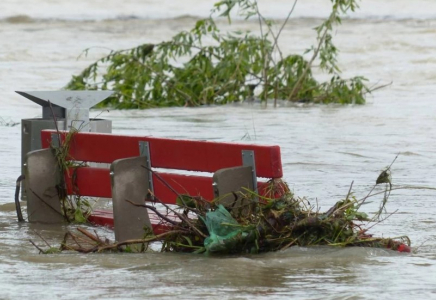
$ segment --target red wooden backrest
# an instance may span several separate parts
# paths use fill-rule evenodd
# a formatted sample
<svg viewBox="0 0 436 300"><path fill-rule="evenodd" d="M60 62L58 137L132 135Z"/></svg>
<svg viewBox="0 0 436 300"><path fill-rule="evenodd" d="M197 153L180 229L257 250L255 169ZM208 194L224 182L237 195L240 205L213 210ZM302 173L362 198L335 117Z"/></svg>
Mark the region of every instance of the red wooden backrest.
<svg viewBox="0 0 436 300"><path fill-rule="evenodd" d="M110 163L118 159L139 156L139 141L149 142L151 164L152 168L159 168L205 172L214 172L220 169L242 165L242 150L254 150L257 177L274 178L282 178L282 171L280 151L279 146L252 145L247 144L168 139L143 136L131 136L96 133L77 133L71 138L69 154L71 160L104 163ZM111 191L109 169L82 167L75 170L74 178L75 178L74 191L70 180L67 180L69 194L76 193L84 196L103 197L111 198ZM212 176L198 176L169 173L157 173L168 183L181 194L200 195L209 200L213 199ZM153 181L155 194L158 198L167 203L175 203L176 196L154 175ZM41 137L43 148L48 148L50 144L52 135L57 131L49 130L42 130ZM60 132L61 140L65 140L66 132Z"/></svg>

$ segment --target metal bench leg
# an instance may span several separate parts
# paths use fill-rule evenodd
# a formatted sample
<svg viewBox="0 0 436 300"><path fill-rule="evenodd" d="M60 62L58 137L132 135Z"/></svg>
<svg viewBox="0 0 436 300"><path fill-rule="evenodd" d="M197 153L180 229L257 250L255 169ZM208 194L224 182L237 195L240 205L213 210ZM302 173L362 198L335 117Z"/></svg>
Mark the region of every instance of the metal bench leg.
<svg viewBox="0 0 436 300"><path fill-rule="evenodd" d="M27 203L28 221L31 222L54 223L61 223L65 221L61 211L61 206L57 188L56 187L60 181L60 170L51 149L45 149L43 150L37 150L28 153L26 158L25 179L27 190Z"/></svg>
<svg viewBox="0 0 436 300"><path fill-rule="evenodd" d="M149 171L142 166L147 166L147 159L144 155L143 157L137 157L117 160L112 163L111 168L112 188L113 208L114 216L115 238L119 242L131 239L141 239L144 235L144 227L152 228L146 208L137 207L126 201L127 200L137 204L143 204L150 187L149 182Z"/></svg>

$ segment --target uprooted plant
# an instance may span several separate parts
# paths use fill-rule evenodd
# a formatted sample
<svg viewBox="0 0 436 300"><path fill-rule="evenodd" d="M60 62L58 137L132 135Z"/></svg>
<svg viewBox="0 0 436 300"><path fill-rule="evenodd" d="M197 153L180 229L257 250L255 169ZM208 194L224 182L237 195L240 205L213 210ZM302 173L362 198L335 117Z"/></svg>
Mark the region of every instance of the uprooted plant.
<svg viewBox="0 0 436 300"><path fill-rule="evenodd" d="M57 185L58 195L61 202L61 211L64 218L67 222L82 223L87 223L87 218L93 209L89 201L85 198L75 193L76 185L75 186L76 178L76 168L85 165L81 162L72 161L69 154L72 137L78 132L76 129L71 129L65 136L64 142L58 144L52 143L51 148L56 158L60 175L60 179ZM73 191L72 195L68 195L67 190L67 183L64 178L68 178ZM58 138L60 142L60 136Z"/></svg>
<svg viewBox="0 0 436 300"><path fill-rule="evenodd" d="M207 104L222 104L256 98L266 102L270 99L282 100L327 103L333 102L344 104L348 103L365 104L365 94L371 91L365 84L366 79L360 76L346 80L340 77L340 70L337 64L338 50L333 43L332 33L335 27L341 23L341 19L348 11L353 11L358 7L357 0L332 0L332 10L328 18L315 28L317 35L317 43L305 52L311 58L307 61L302 55L294 54L285 55L279 46L278 40L295 7L296 1L278 32L273 31L274 22L264 17L260 11L256 0L225 0L217 2L211 12L210 17L197 21L193 29L176 34L171 40L155 44L144 44L131 49L113 51L89 66L69 82L65 89L79 90L86 89L113 89L117 94L101 103L118 108L143 108L167 106L195 106ZM235 10L239 16L258 22L260 34L238 31L222 33L218 26L217 17L226 17L231 24L231 15ZM314 78L312 71L317 58L321 70L331 75L331 80L321 83Z"/></svg>
<svg viewBox="0 0 436 300"><path fill-rule="evenodd" d="M86 165L86 163L74 161L70 156L70 147L74 136L79 130L72 127L63 140L58 128L57 131L56 137L51 143L50 148L55 157L59 174L57 177L59 179L56 187L60 203L61 213L65 221L69 223L86 223L89 215L91 214L92 206L89 200L81 196L77 193L76 178L76 172L77 168ZM68 185L69 183L72 189L72 193L70 196L67 192Z"/></svg>

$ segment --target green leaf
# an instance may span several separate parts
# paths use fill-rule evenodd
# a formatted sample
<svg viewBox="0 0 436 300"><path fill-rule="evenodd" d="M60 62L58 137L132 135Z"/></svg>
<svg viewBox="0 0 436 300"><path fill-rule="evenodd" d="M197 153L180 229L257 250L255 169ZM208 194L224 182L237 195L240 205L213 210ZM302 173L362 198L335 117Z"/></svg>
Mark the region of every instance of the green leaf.
<svg viewBox="0 0 436 300"><path fill-rule="evenodd" d="M369 221L369 218L367 214L363 212L355 212L355 219L359 220L360 221Z"/></svg>
<svg viewBox="0 0 436 300"><path fill-rule="evenodd" d="M189 246L191 246L192 248L193 244L192 241L189 237L185 236L182 237L188 242Z"/></svg>
<svg viewBox="0 0 436 300"><path fill-rule="evenodd" d="M83 214L82 210L78 207L78 209L77 207L75 211L74 218L76 223L86 223L87 220Z"/></svg>
<svg viewBox="0 0 436 300"><path fill-rule="evenodd" d="M376 184L380 184L385 183L391 184L391 176L389 170L385 170L381 172L376 181Z"/></svg>
<svg viewBox="0 0 436 300"><path fill-rule="evenodd" d="M195 202L192 197L193 196L187 195L183 195L183 194L176 198L176 204L181 207L195 208Z"/></svg>

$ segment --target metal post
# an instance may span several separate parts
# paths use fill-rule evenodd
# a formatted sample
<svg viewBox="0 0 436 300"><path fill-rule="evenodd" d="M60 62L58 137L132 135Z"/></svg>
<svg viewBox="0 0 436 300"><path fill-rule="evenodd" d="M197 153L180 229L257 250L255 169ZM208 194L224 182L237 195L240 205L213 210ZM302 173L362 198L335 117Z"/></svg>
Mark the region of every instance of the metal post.
<svg viewBox="0 0 436 300"><path fill-rule="evenodd" d="M255 158L254 151L252 150L242 150L242 158L243 166L250 166L252 169L253 187L254 191L257 195L258 192L257 183L257 176L256 171Z"/></svg>
<svg viewBox="0 0 436 300"><path fill-rule="evenodd" d="M141 157L145 157L146 161L146 165L148 174L148 180L149 188L151 192L154 192L153 185L153 178L151 168L151 162L150 153L149 142L144 141L140 141L139 144L139 149L140 155Z"/></svg>
<svg viewBox="0 0 436 300"><path fill-rule="evenodd" d="M51 145L56 148L60 148L61 144L61 141L59 139L59 135L55 133L52 133L51 136Z"/></svg>

